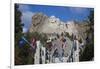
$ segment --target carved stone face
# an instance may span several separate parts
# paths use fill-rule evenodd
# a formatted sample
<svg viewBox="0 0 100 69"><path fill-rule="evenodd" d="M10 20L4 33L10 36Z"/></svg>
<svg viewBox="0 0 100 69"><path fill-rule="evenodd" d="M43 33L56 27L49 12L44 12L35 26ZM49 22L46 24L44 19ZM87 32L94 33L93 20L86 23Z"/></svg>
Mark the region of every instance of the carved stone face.
<svg viewBox="0 0 100 69"><path fill-rule="evenodd" d="M56 20L55 16L51 16L49 20L50 23L56 23Z"/></svg>
<svg viewBox="0 0 100 69"><path fill-rule="evenodd" d="M42 17L41 15L34 15L34 17L32 17L32 23L34 27L41 23Z"/></svg>

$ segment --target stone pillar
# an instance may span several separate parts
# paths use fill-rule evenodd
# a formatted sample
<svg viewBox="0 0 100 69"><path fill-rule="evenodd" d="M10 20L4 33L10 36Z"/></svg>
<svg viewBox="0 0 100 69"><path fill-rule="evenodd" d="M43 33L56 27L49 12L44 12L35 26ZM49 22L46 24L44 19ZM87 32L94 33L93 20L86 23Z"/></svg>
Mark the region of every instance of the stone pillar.
<svg viewBox="0 0 100 69"><path fill-rule="evenodd" d="M46 55L46 51L45 47L41 46L41 52L42 64L45 64L45 61L46 57L45 59Z"/></svg>
<svg viewBox="0 0 100 69"><path fill-rule="evenodd" d="M74 50L73 55L73 61L75 62L79 62L79 42L80 41L76 40L74 41L76 45L74 46L76 46L76 50Z"/></svg>
<svg viewBox="0 0 100 69"><path fill-rule="evenodd" d="M34 64L39 64L40 62L40 41L36 41L37 47L36 48L36 52L34 58Z"/></svg>

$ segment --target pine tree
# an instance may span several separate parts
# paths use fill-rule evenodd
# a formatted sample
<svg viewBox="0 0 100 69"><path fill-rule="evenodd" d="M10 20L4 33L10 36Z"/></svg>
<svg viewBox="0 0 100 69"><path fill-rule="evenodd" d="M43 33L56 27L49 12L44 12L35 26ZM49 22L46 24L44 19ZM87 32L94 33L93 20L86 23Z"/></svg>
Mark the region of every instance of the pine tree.
<svg viewBox="0 0 100 69"><path fill-rule="evenodd" d="M89 24L88 25L89 29L86 31L87 35L88 41L86 45L83 53L80 57L80 61L88 61L93 60L94 56L94 10L91 10L87 20L88 20ZM90 38L90 36L91 36L91 37ZM87 40L87 39L86 38L86 40Z"/></svg>
<svg viewBox="0 0 100 69"><path fill-rule="evenodd" d="M21 18L22 14L19 10L18 7L19 9L19 5L15 4L15 41L18 42L18 41L22 35L22 28L23 24L21 22Z"/></svg>
<svg viewBox="0 0 100 69"><path fill-rule="evenodd" d="M20 57L19 58L20 50L18 46L18 43L22 35L22 28L23 24L21 22L21 18L22 14L19 10L18 7L19 9L19 5L17 4L15 4L15 11L14 9L15 13L15 19L14 17L15 21L15 30L14 34L15 32L14 38L15 36L15 65L20 64L21 64L22 61Z"/></svg>

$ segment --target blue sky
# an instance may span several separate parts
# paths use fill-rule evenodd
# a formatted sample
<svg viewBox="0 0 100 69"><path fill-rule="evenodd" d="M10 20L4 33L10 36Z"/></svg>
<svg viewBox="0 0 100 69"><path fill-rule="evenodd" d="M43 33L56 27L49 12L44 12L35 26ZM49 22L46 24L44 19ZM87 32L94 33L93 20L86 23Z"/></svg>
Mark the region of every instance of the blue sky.
<svg viewBox="0 0 100 69"><path fill-rule="evenodd" d="M90 10L93 8L89 8L77 7L72 7L58 6L54 6L40 5L35 5L31 4L33 5L29 4L19 4L19 9L22 13L22 23L26 24L25 25L23 29L26 30L28 29L30 25L32 20L32 16L36 13L41 12L47 15L48 16L52 16L52 15L58 18L62 21L66 22L72 20L76 20L81 21L86 19L90 12Z"/></svg>

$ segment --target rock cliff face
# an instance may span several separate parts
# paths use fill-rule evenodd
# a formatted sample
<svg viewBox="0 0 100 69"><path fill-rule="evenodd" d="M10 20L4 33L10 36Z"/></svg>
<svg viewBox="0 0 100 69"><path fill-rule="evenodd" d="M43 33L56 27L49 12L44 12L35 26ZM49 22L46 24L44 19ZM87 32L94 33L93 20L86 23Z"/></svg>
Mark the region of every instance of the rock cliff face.
<svg viewBox="0 0 100 69"><path fill-rule="evenodd" d="M88 23L80 23L72 21L68 21L70 22L67 22L66 27L67 25L66 33L67 31L70 35L74 34L72 35L76 35L77 39L78 37L84 39L86 38L86 32L89 28Z"/></svg>
<svg viewBox="0 0 100 69"><path fill-rule="evenodd" d="M29 32L36 32L36 31L41 33L45 33L49 34L54 33L61 34L63 32L68 32L71 36L72 34L78 36L76 37L85 38L86 36L86 34L84 32L90 28L87 26L86 27L87 23L78 23L74 21L69 21L65 23L66 22L62 22L59 18L57 18L54 16L49 17L41 13L36 13L32 18L32 24L29 30Z"/></svg>
<svg viewBox="0 0 100 69"><path fill-rule="evenodd" d="M41 13L36 13L32 18L32 23L30 27L29 32L36 32L36 31L41 33L41 32L50 34L51 33L55 33L53 32L61 34L61 32L62 32L66 29L63 29L67 27L65 27L65 23L59 20L61 19L57 18L54 16L49 17Z"/></svg>
<svg viewBox="0 0 100 69"><path fill-rule="evenodd" d="M39 31L41 27L44 23L45 21L48 17L45 15L41 13L36 13L32 18L32 22L31 26L29 30L29 32L34 32Z"/></svg>

